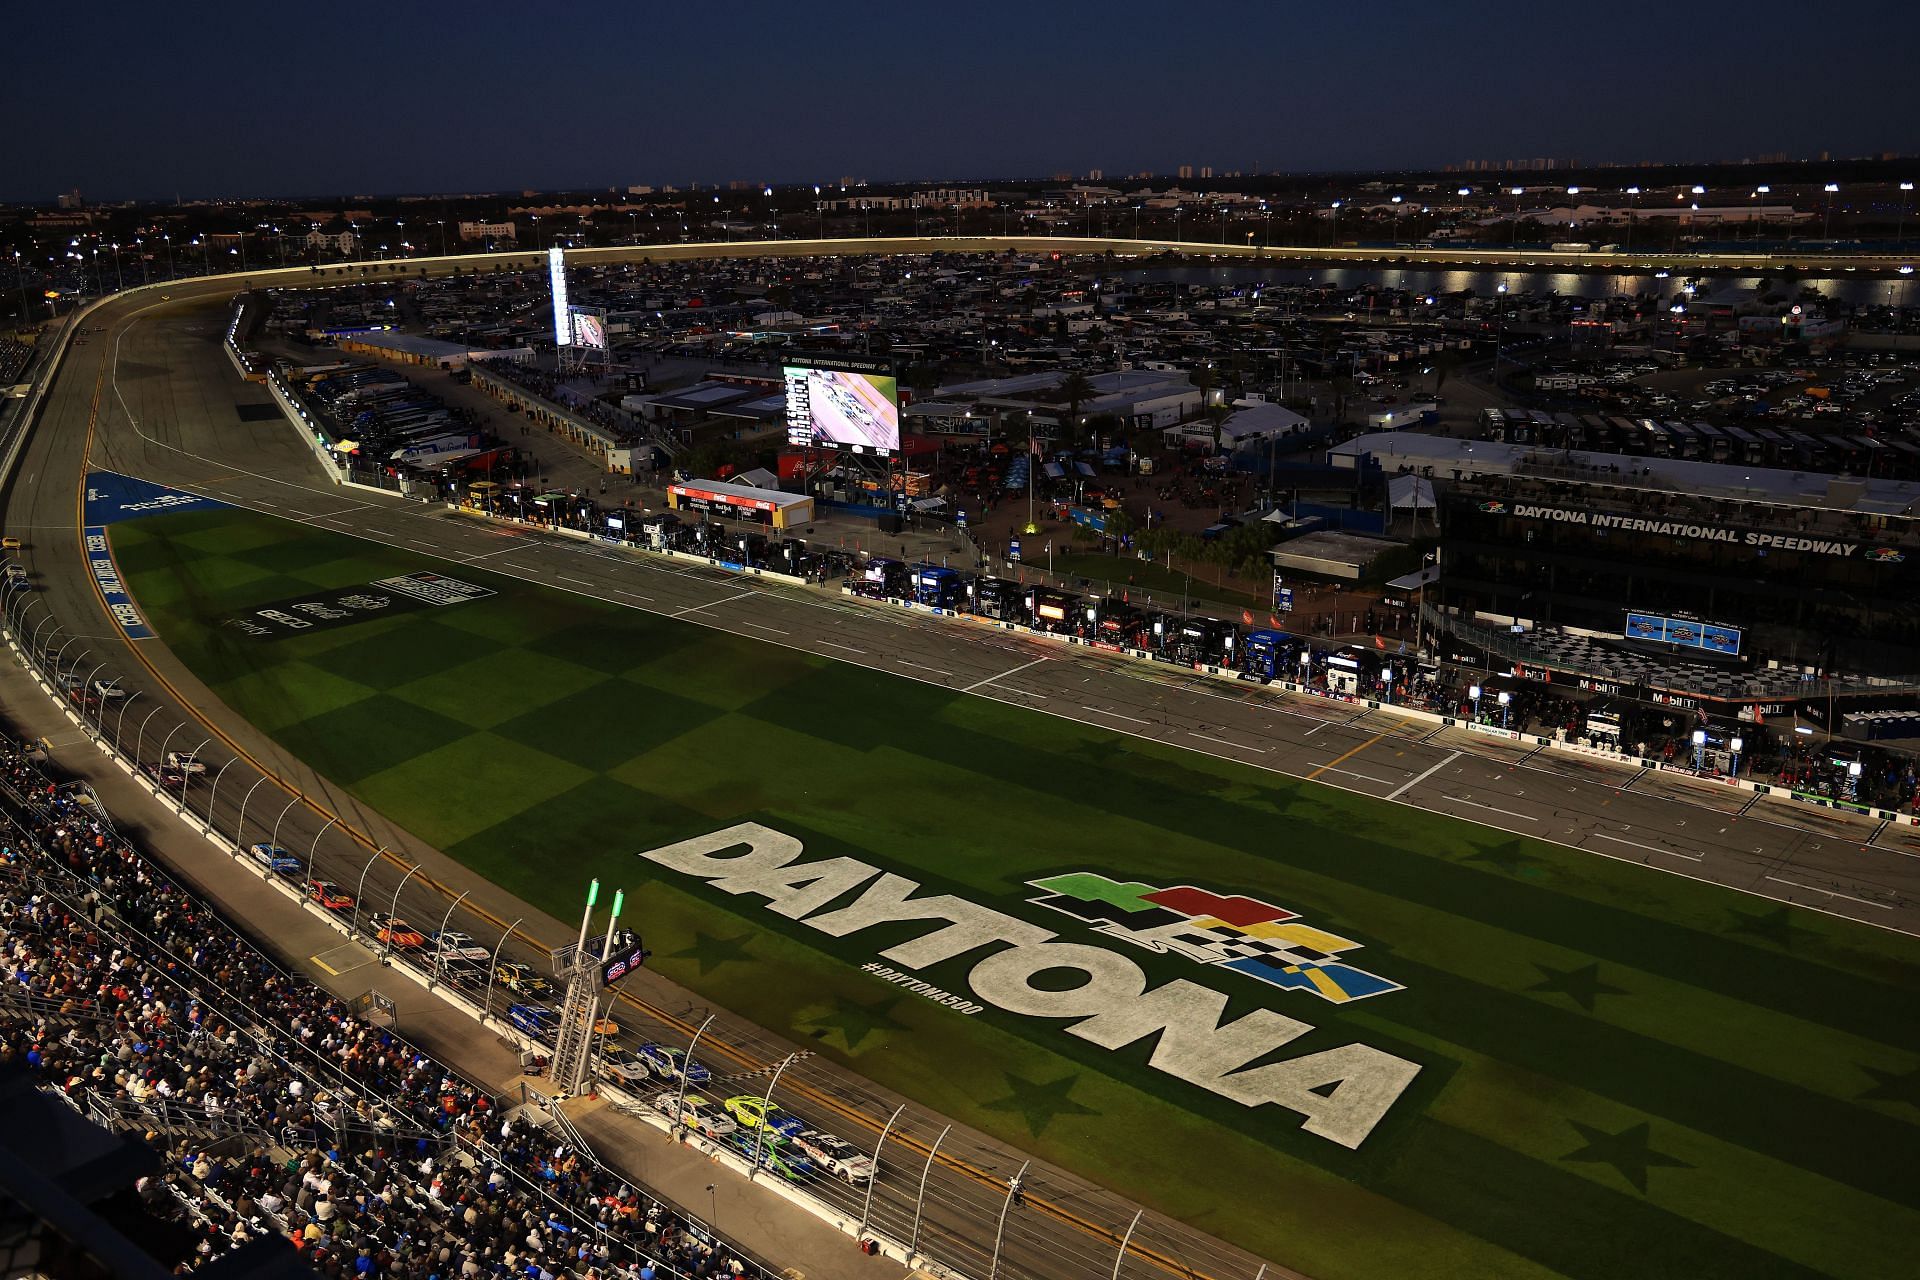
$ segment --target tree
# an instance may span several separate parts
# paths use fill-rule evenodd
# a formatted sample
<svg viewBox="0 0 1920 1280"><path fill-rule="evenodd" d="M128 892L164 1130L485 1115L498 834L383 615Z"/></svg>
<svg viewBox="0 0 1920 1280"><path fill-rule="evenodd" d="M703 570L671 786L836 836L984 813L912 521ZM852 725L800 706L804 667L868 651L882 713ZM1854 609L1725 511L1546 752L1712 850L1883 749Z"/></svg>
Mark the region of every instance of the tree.
<svg viewBox="0 0 1920 1280"><path fill-rule="evenodd" d="M1213 449L1216 454L1221 451L1222 441L1222 430L1226 421L1232 414L1232 410L1223 405L1213 405L1206 408L1205 415L1209 423Z"/></svg>
<svg viewBox="0 0 1920 1280"><path fill-rule="evenodd" d="M1069 438L1077 434L1080 427L1080 405L1093 394L1093 386L1087 378L1077 371L1067 375L1058 388L1060 395L1066 399L1068 406L1066 425Z"/></svg>

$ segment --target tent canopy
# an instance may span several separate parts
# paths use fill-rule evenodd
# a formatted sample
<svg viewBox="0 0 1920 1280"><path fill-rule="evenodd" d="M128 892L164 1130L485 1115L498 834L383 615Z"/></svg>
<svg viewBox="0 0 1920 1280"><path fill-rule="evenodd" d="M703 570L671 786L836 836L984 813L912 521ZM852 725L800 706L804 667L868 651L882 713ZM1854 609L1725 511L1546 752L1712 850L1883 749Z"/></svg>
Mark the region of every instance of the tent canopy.
<svg viewBox="0 0 1920 1280"><path fill-rule="evenodd" d="M1409 474L1390 476L1389 483L1390 506L1395 510L1410 509L1417 511L1424 509L1431 510L1437 506L1431 481L1425 478Z"/></svg>

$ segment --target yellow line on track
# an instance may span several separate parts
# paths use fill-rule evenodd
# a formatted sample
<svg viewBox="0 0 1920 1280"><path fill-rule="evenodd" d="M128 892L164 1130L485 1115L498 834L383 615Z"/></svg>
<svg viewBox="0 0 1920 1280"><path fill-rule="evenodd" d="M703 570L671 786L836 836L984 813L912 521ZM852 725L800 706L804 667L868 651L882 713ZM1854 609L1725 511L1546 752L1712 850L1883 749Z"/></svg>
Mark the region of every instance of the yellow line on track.
<svg viewBox="0 0 1920 1280"><path fill-rule="evenodd" d="M1331 770L1367 748L1379 742L1389 735L1389 731L1383 731L1371 738L1357 745L1335 759L1314 769L1305 776L1305 780L1313 780L1325 772Z"/></svg>

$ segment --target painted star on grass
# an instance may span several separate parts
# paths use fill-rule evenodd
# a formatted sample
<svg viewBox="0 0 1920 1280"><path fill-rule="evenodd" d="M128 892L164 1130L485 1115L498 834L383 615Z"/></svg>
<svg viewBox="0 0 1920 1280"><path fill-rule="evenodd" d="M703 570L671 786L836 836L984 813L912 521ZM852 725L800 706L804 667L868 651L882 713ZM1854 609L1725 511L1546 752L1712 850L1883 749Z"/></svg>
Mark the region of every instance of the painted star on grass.
<svg viewBox="0 0 1920 1280"><path fill-rule="evenodd" d="M871 1036L908 1029L907 1024L893 1017L891 1011L898 1006L902 997L885 998L868 1005L845 997L835 997L828 1011L805 1019L803 1023L818 1036L837 1033L845 1049L850 1052L856 1051Z"/></svg>
<svg viewBox="0 0 1920 1280"><path fill-rule="evenodd" d="M1778 945L1783 949L1792 950L1796 937L1810 936L1812 931L1801 927L1793 922L1791 908L1782 906L1774 910L1751 913L1737 910L1731 911L1737 922L1727 928L1727 933L1750 935Z"/></svg>
<svg viewBox="0 0 1920 1280"><path fill-rule="evenodd" d="M1476 851L1461 858L1461 862L1481 862L1497 870L1510 874L1516 874L1532 869L1538 865L1536 860L1521 853L1521 843L1517 840L1509 840L1499 844L1480 846Z"/></svg>
<svg viewBox="0 0 1920 1280"><path fill-rule="evenodd" d="M751 954L746 944L751 940L751 933L745 933L733 938L723 938L697 931L694 943L688 948L669 954L669 959L690 959L696 962L700 975L706 976L725 963L750 960Z"/></svg>
<svg viewBox="0 0 1920 1280"><path fill-rule="evenodd" d="M1862 1070L1877 1082L1870 1088L1858 1096L1860 1101L1875 1100L1903 1103L1920 1110L1920 1067L1901 1073L1863 1066Z"/></svg>
<svg viewBox="0 0 1920 1280"><path fill-rule="evenodd" d="M1011 1072L1004 1072L1011 1092L1007 1097L981 1103L983 1107L990 1110L1015 1112L1022 1116L1032 1136L1038 1137L1054 1118L1063 1115L1096 1115L1100 1113L1075 1101L1069 1095L1081 1076L1076 1072L1052 1081L1043 1083L1030 1080Z"/></svg>
<svg viewBox="0 0 1920 1280"><path fill-rule="evenodd" d="M1566 995L1587 1012L1594 1012L1597 996L1629 994L1627 990L1600 981L1597 961L1583 968L1559 970L1536 962L1535 967L1547 976L1544 980L1526 990Z"/></svg>
<svg viewBox="0 0 1920 1280"><path fill-rule="evenodd" d="M1650 1124L1643 1122L1614 1135L1573 1121L1569 1121L1586 1142L1587 1146L1560 1158L1565 1161L1603 1163L1611 1166L1643 1195L1647 1192L1649 1169L1654 1167L1687 1169L1694 1167L1672 1156L1654 1150L1649 1146Z"/></svg>

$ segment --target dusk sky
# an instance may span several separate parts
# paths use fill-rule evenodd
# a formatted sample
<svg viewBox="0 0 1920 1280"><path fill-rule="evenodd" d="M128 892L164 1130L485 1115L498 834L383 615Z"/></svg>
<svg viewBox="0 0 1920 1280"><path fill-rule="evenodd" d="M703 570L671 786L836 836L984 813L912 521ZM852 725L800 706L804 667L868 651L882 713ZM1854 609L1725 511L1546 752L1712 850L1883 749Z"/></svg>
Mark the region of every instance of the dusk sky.
<svg viewBox="0 0 1920 1280"><path fill-rule="evenodd" d="M1248 171L1433 167L1470 158L1573 157L1590 162L1920 152L1910 66L1920 42L1920 3L1476 3L953 3L473 3L429 6L402 2L376 6L24 5L9 15L10 66L0 97L12 127L0 164L0 199L43 200L74 186L90 197L344 194L679 184L737 179L780 182L1043 176L1059 171L1171 172L1182 163Z"/></svg>

